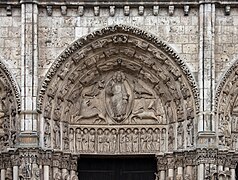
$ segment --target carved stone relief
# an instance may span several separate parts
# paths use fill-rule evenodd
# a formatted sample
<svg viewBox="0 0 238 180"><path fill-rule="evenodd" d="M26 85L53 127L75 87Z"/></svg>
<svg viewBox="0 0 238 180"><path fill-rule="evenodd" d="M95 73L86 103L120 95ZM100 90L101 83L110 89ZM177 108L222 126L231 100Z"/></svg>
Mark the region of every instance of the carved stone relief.
<svg viewBox="0 0 238 180"><path fill-rule="evenodd" d="M76 152L81 154L84 153L103 153L107 154L122 153L153 153L158 152L165 151L165 143L167 135L161 133L166 133L165 129L163 130L160 128L133 128L135 127L122 128L118 127L114 128L107 128L103 127L97 128L90 128L84 127L78 128L70 127L70 135L68 139L70 139L69 143L70 145L69 147L71 152Z"/></svg>
<svg viewBox="0 0 238 180"><path fill-rule="evenodd" d="M17 132L19 131L19 125L17 121L18 112L17 111L16 101L12 91L8 82L3 78L3 73L2 75L0 71L0 146L0 151L4 150L8 147L13 147L16 143Z"/></svg>
<svg viewBox="0 0 238 180"><path fill-rule="evenodd" d="M237 148L236 141L237 126L238 108L237 110L238 104L238 90L238 86L237 82L238 78L237 69L237 61L236 63L231 66L231 67L226 73L219 85L218 88L216 96L216 104L220 106L216 106L217 114L217 118L219 121L219 131L218 133L219 145L227 149L228 148L236 149Z"/></svg>
<svg viewBox="0 0 238 180"><path fill-rule="evenodd" d="M19 160L20 158L19 167L19 179L25 179L40 180L40 175L41 177L40 171L38 159L38 156L36 154L32 153L31 153L26 152L21 154Z"/></svg>
<svg viewBox="0 0 238 180"><path fill-rule="evenodd" d="M63 149L70 152L91 153L134 153L138 152L142 153L163 152L194 146L194 132L193 124L185 123L187 120L192 121L195 119L197 110L197 99L196 86L182 61L178 57L171 53L171 49L155 38L153 40L146 34L140 30L122 26L115 26L95 33L90 35L84 40L80 39L66 49L49 71L46 82L45 80L39 96L40 107L44 98L43 110L44 124L44 143L46 148L51 146L55 149ZM187 131L184 130L187 125L189 127ZM92 128L81 128L85 126ZM105 36L100 36L105 33Z"/></svg>

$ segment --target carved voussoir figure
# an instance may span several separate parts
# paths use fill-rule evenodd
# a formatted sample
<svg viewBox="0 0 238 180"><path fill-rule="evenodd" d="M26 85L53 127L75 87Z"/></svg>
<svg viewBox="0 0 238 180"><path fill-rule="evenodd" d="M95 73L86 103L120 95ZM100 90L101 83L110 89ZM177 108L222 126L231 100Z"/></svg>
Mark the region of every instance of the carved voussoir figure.
<svg viewBox="0 0 238 180"><path fill-rule="evenodd" d="M54 134L53 138L54 148L59 149L61 144L61 140L60 142L61 137L60 128L60 123L56 121L54 121L54 123L53 130Z"/></svg>
<svg viewBox="0 0 238 180"><path fill-rule="evenodd" d="M225 147L229 147L232 143L231 136L231 126L230 117L228 115L220 114L220 123L218 136L219 138L219 144L225 146Z"/></svg>
<svg viewBox="0 0 238 180"><path fill-rule="evenodd" d="M44 143L45 147L50 147L51 145L51 132L50 123L49 119L45 119L44 128Z"/></svg>
<svg viewBox="0 0 238 180"><path fill-rule="evenodd" d="M182 149L184 146L184 131L182 122L181 121L178 125L177 130L177 147L178 149Z"/></svg>

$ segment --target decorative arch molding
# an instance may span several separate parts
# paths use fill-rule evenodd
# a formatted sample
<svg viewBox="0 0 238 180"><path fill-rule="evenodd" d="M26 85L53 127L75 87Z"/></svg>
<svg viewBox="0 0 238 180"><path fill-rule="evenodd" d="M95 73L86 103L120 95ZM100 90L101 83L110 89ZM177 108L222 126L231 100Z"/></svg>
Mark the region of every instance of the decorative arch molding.
<svg viewBox="0 0 238 180"><path fill-rule="evenodd" d="M185 64L172 49L154 36L139 29L122 25L117 25L102 29L77 40L63 52L49 70L43 83L39 95L38 107L44 119L44 132L43 143L45 148L50 148L72 152L87 153L117 153L121 154L136 153L147 153L170 152L174 150L193 147L195 143L194 134L195 127L194 120L198 112L198 91L194 79ZM87 146L82 140L86 138ZM136 139L133 146L132 138Z"/></svg>
<svg viewBox="0 0 238 180"><path fill-rule="evenodd" d="M19 112L20 112L21 107L20 100L20 91L17 84L12 75L4 63L0 61L0 151L2 151L6 150L6 148L12 147L16 144L16 140L17 132L19 132L19 122L17 121Z"/></svg>
<svg viewBox="0 0 238 180"><path fill-rule="evenodd" d="M198 87L194 78L191 72L185 63L174 50L165 43L152 34L137 28L125 25L116 25L114 26L110 26L93 32L88 35L81 38L77 40L73 43L62 53L59 56L47 72L46 77L43 81L38 97L38 110L41 111L42 109L42 104L45 93L50 82L52 78L53 78L57 71L66 60L73 54L85 46L100 38L102 38L106 36L111 34L112 35L118 33L130 34L138 37L152 44L159 49L160 49L173 59L173 60L182 71L186 77L192 89L195 98L197 113L199 109L199 94Z"/></svg>
<svg viewBox="0 0 238 180"><path fill-rule="evenodd" d="M20 91L19 87L15 79L10 71L5 64L1 61L0 62L0 70L1 76L7 84L11 88L12 92L13 96L14 95L16 103L16 107L18 113L19 112L21 111L21 106Z"/></svg>
<svg viewBox="0 0 238 180"><path fill-rule="evenodd" d="M216 117L218 120L218 140L220 146L231 149L238 149L238 108L237 110L238 104L238 60L236 60L229 68L224 74L218 85L216 90L215 103L215 109Z"/></svg>

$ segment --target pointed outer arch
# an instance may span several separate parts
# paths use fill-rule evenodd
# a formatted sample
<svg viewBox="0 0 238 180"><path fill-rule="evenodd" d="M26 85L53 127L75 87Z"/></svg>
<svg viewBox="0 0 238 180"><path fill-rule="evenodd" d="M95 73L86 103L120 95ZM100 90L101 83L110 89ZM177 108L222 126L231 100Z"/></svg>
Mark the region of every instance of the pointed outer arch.
<svg viewBox="0 0 238 180"><path fill-rule="evenodd" d="M13 90L13 95L15 96L16 104L16 108L18 113L20 113L21 109L21 103L20 94L20 90L18 85L12 74L5 64L1 61L0 62L0 70L3 74L4 78L9 84L11 88L12 92Z"/></svg>
<svg viewBox="0 0 238 180"><path fill-rule="evenodd" d="M219 109L219 102L223 91L226 85L232 77L232 75L236 74L235 71L238 70L238 59L233 62L233 63L223 74L216 89L216 92L214 106L214 112L217 113L218 113Z"/></svg>
<svg viewBox="0 0 238 180"><path fill-rule="evenodd" d="M38 99L37 110L42 113L42 105L45 93L52 79L57 72L57 71L66 60L74 53L79 50L83 47L100 38L104 37L118 33L123 33L126 35L132 35L144 40L152 44L163 52L167 54L178 66L185 76L188 82L191 87L195 101L196 113L198 113L199 107L199 94L198 87L194 78L191 72L185 63L172 48L152 34L138 28L120 24L120 25L109 26L99 30L93 32L86 36L80 38L67 47L65 51L61 53L52 65L48 71L41 85L38 95Z"/></svg>

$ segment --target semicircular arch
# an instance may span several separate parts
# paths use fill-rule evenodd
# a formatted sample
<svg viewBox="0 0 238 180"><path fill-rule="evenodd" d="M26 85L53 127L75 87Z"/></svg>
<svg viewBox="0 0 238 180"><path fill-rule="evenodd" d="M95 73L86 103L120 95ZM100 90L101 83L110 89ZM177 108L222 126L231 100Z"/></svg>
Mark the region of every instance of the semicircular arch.
<svg viewBox="0 0 238 180"><path fill-rule="evenodd" d="M38 106L43 115L45 122L44 126L46 138L44 138L44 143L46 147L51 147L58 149L72 150L71 146L74 146L74 150L80 148L85 148L70 144L69 136L72 132L75 140L77 134L86 134L89 136L97 135L98 141L100 136L109 137L121 138L125 135L134 135L139 133L141 142L145 133L144 139L154 135L159 135L161 140L166 141L163 152L177 149L181 149L194 144L194 126L193 121L198 111L198 92L195 80L185 64L172 49L153 35L136 28L122 25L116 25L96 31L76 41L65 50L57 59L48 72L39 93L39 102ZM141 145L140 152L147 152L149 147ZM122 150L118 149L117 150L125 153L133 150L124 148L122 144ZM185 137L185 129L191 128L189 137ZM97 146L97 152L101 152L101 147L99 143ZM153 147L149 152L155 152L155 143ZM122 124L128 128L122 128ZM88 147L90 153L93 150ZM171 143L172 147L166 146ZM63 143L63 147L59 146Z"/></svg>

